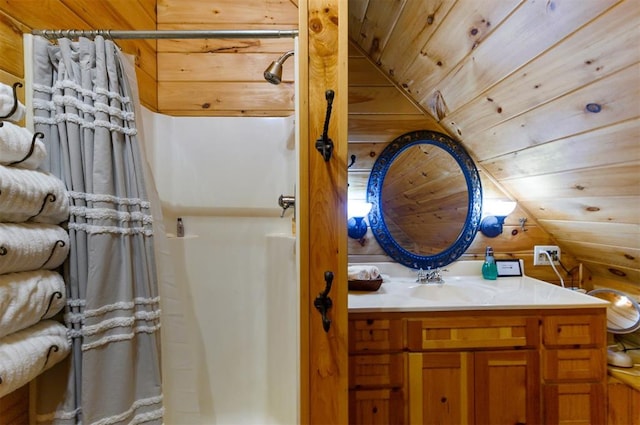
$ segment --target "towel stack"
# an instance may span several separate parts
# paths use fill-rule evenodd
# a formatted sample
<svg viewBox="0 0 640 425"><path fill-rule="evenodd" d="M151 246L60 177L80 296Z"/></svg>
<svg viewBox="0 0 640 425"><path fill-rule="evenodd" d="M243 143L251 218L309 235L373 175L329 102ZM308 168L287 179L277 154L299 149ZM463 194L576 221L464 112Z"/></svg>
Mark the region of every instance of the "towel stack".
<svg viewBox="0 0 640 425"><path fill-rule="evenodd" d="M352 265L348 267L348 280L375 280L380 278L380 274L379 270L377 266L371 265Z"/></svg>
<svg viewBox="0 0 640 425"><path fill-rule="evenodd" d="M48 173L38 170L47 153L44 143L29 130L8 122L3 122L0 128L0 398L25 384L67 356L71 348L66 327L52 318L62 310L66 303L66 291L63 279L57 270L69 254L69 233L59 224L69 219L69 205L66 189L62 181ZM15 122L21 120L25 114L25 106L19 102L14 113L9 117L15 103L12 88L0 83L0 116Z"/></svg>

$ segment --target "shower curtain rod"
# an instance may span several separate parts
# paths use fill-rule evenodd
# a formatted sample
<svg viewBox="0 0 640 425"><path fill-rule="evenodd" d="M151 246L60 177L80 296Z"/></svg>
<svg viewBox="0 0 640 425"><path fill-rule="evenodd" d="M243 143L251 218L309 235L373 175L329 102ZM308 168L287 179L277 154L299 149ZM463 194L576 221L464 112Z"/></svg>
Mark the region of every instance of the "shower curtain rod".
<svg viewBox="0 0 640 425"><path fill-rule="evenodd" d="M41 36L49 39L85 37L90 38L97 36L102 36L109 39L194 39L217 38L236 38L240 39L255 38L294 38L298 36L299 31L294 29L292 30L102 30L104 29L92 30L54 29L48 29L44 30L33 30L31 34Z"/></svg>

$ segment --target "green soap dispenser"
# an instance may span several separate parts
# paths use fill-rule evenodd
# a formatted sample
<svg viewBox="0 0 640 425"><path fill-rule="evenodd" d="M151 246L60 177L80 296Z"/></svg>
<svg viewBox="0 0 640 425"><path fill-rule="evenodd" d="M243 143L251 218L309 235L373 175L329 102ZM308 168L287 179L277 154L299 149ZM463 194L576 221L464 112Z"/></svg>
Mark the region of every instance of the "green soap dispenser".
<svg viewBox="0 0 640 425"><path fill-rule="evenodd" d="M497 266L494 257L493 249L489 245L486 249L485 258L484 262L482 266L482 274L484 279L491 280L497 280Z"/></svg>

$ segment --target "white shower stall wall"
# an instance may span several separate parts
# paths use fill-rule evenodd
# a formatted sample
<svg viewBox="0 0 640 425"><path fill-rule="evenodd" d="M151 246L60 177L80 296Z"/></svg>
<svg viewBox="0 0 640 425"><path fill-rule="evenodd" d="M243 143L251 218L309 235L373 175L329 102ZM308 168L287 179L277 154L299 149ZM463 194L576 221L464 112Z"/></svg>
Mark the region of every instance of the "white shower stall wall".
<svg viewBox="0 0 640 425"><path fill-rule="evenodd" d="M282 218L278 198L281 194L295 195L296 161L293 118L233 118L171 117L144 110L143 119L147 154L162 204L166 228L170 234L169 244L177 285L184 291L186 308L192 310L192 323L188 324L195 338L193 349L197 381L194 389L182 389L198 398L202 424L289 424L298 422L298 292L295 239L291 234L292 208ZM185 237L175 237L177 216L184 221ZM176 411L170 413L174 421L186 420ZM167 338L163 334L163 351L172 348L164 345ZM171 386L164 386L165 394L172 391ZM170 323L162 325L172 329Z"/></svg>

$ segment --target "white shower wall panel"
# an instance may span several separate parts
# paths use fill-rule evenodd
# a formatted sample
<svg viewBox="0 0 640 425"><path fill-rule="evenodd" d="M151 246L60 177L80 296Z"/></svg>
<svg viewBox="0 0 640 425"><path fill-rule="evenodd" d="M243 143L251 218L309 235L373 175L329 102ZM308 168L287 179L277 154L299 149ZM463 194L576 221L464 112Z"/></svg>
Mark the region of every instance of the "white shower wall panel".
<svg viewBox="0 0 640 425"><path fill-rule="evenodd" d="M173 208L275 208L280 194L293 194L295 181L295 154L291 144L294 122L293 117L278 118L238 117L205 118L199 117L170 117L159 114L148 113L153 123L153 130L156 136L150 153L153 170L161 199Z"/></svg>
<svg viewBox="0 0 640 425"><path fill-rule="evenodd" d="M148 157L165 213L165 224L169 232L175 232L175 217L181 216L185 224L186 238L171 238L169 244L178 284L184 289L187 307L193 312L194 322L190 326L196 336L193 347L198 378L196 390L203 424L259 424L281 423L280 417L295 417L297 399L290 400L292 412L274 414L270 405L270 389L269 359L278 355L271 344L278 329L270 329L268 325L274 321L270 303L275 297L268 291L276 289L267 277L269 273L267 234L291 234L291 210L281 219L277 202L279 194L293 194L295 179L295 152L288 147L293 136L293 118L175 118L145 111L144 115ZM298 358L297 347L294 343L295 353L283 353L282 358ZM297 376L288 376L288 382L298 382ZM298 284L294 280L290 286L295 292ZM297 316L286 320L298 321Z"/></svg>

